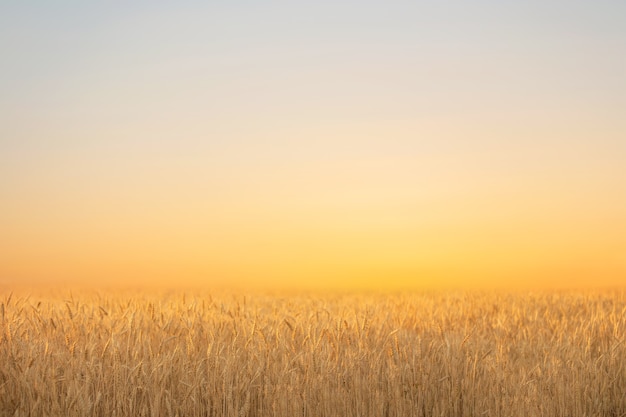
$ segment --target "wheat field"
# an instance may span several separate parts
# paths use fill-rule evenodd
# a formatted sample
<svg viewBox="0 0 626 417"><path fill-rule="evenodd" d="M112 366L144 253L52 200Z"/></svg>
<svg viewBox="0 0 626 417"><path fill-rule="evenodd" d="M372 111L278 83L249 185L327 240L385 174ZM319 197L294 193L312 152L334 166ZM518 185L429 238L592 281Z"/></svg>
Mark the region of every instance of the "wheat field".
<svg viewBox="0 0 626 417"><path fill-rule="evenodd" d="M4 292L0 298L0 416L360 416L568 416L626 416L626 296L624 292L465 293L373 294L349 295L293 294L289 295L169 292L138 293L82 292L28 294Z"/></svg>

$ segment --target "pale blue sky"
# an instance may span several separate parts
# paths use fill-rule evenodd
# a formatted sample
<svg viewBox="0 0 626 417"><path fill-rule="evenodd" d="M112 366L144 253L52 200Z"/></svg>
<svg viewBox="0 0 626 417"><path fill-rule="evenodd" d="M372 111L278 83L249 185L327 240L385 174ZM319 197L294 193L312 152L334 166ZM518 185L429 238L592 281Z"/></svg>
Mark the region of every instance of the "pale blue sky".
<svg viewBox="0 0 626 417"><path fill-rule="evenodd" d="M241 2L225 5L186 1L176 2L60 2L4 2L0 7L0 52L4 61L0 71L1 104L4 127L16 125L25 111L32 117L71 117L74 111L97 120L125 116L135 105L142 108L138 116L151 117L168 113L200 113L203 118L213 111L249 115L260 112L268 118L298 117L297 110L312 120L348 116L412 117L419 112L453 113L455 109L500 110L504 107L525 111L530 107L576 105L582 111L618 112L624 108L626 57L626 5L617 1L429 2Z"/></svg>
<svg viewBox="0 0 626 417"><path fill-rule="evenodd" d="M531 143L567 148L568 143L579 142L581 148L592 147L609 159L626 154L623 137L626 106L626 3L606 0L594 2L571 1L383 2L232 2L226 4L185 1L177 2L3 2L0 6L0 152L11 164L13 148L28 160L42 150L67 148L80 155L87 141L97 149L119 142L130 148L180 152L181 143L188 143L190 154L215 152L236 155L260 148L307 149L306 154L327 153L355 152L376 153L447 153L451 148L472 149L489 154L494 146L535 149ZM387 142L401 142L396 149Z"/></svg>

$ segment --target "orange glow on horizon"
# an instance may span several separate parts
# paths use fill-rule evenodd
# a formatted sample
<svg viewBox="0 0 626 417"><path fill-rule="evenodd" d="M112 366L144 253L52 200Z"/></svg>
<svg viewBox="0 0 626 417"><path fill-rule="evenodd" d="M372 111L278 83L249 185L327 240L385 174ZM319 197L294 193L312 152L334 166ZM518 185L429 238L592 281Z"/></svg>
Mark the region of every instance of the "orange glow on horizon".
<svg viewBox="0 0 626 417"><path fill-rule="evenodd" d="M1 266L4 277L13 278L13 282L63 282L90 285L189 285L263 288L394 289L449 288L550 288L623 286L626 265L622 252L624 231L618 227L620 219L607 213L602 217L589 217L572 209L567 213L546 211L541 203L525 200L524 213L519 213L520 201L497 204L484 198L474 204L467 200L449 202L454 206L463 205L465 210L440 206L422 210L421 217L412 215L413 206L399 209L390 203L364 205L361 200L340 203L338 199L316 202L316 210L311 210L312 201L299 206L264 201L249 204L249 213L237 212L242 206L204 216L196 211L182 214L152 212L140 213L113 221L111 217L75 219L72 225L71 213L62 214L67 220L49 224L30 222L27 230L22 222L12 233L11 245L1 248L6 257Z"/></svg>

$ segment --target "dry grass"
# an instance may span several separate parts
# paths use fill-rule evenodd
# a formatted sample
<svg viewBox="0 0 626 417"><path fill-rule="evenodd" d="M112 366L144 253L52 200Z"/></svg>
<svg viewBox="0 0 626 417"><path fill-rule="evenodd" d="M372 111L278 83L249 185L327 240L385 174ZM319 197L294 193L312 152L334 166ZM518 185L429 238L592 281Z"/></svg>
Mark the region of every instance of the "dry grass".
<svg viewBox="0 0 626 417"><path fill-rule="evenodd" d="M64 296L10 296L6 291L0 299L0 416L378 416L626 416L626 293L496 294L440 294L344 296L270 296L162 294L158 295L68 294Z"/></svg>

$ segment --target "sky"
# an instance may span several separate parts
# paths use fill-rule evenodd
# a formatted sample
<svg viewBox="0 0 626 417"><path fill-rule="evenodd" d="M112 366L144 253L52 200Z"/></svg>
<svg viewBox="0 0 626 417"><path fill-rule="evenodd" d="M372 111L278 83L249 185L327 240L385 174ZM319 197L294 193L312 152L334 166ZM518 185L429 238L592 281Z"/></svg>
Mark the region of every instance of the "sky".
<svg viewBox="0 0 626 417"><path fill-rule="evenodd" d="M614 0L578 1L296 1L165 2L9 1L0 2L0 284L189 285L277 288L353 289L622 287L626 285L626 2Z"/></svg>

